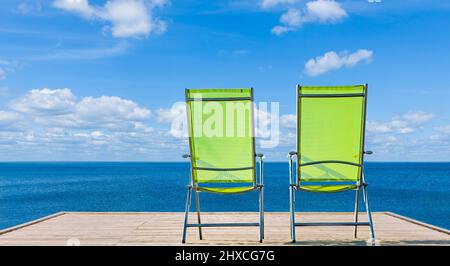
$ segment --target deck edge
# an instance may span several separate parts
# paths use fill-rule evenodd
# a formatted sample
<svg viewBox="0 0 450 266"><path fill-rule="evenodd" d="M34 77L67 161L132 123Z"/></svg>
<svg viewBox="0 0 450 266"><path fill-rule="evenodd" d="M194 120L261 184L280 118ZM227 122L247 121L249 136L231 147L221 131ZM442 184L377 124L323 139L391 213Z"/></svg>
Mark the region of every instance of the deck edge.
<svg viewBox="0 0 450 266"><path fill-rule="evenodd" d="M179 211L177 212L171 211L167 211L141 212L113 211L114 212L102 211L83 212L75 211L68 211L64 214L71 214L94 215L115 215L119 214L130 215L137 215L160 214L167 214L176 213L184 215L184 210L183 212ZM202 214L212 214L216 215L219 214L254 214L259 215L259 212L254 211L238 212L234 211L214 212L202 212ZM332 215L353 214L353 212L295 212L302 214L309 214L324 213ZM265 212L265 214L290 214L286 211L279 211L277 212ZM384 214L384 211L375 211L377 212L372 212L372 214ZM188 213L197 215L195 211L191 211Z"/></svg>
<svg viewBox="0 0 450 266"><path fill-rule="evenodd" d="M40 218L24 223L11 227L1 230L0 231L0 235L3 235L11 232L16 231L35 224L54 218L67 214L63 210L62 212L58 212L44 217Z"/></svg>
<svg viewBox="0 0 450 266"><path fill-rule="evenodd" d="M385 214L398 219L402 220L418 225L425 227L429 229L450 235L450 230L448 230L444 228L433 225L420 221L395 213L391 212L384 212Z"/></svg>
<svg viewBox="0 0 450 266"><path fill-rule="evenodd" d="M44 217L11 227L0 230L0 236L32 225L64 215L69 214L82 214L87 215L91 214L95 215L122 214L131 214L129 215L143 214L156 213L154 212L70 212L62 211ZM382 212L373 212L376 213L382 213L398 219L422 226L435 231L449 235L450 235L450 230L423 222L395 213L387 211ZM172 213L170 212L155 212L158 213ZM276 213L285 213L283 212L273 212ZM338 212L331 212L334 213L340 213ZM234 213L233 211L229 213ZM307 213L312 213L311 211Z"/></svg>

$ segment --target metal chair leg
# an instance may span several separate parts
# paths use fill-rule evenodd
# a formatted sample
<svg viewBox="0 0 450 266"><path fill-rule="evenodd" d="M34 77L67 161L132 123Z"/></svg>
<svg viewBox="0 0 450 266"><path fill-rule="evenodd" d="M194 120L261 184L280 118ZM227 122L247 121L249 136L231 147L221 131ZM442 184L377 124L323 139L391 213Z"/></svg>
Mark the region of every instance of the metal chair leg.
<svg viewBox="0 0 450 266"><path fill-rule="evenodd" d="M185 212L184 221L182 237L182 242L183 244L186 243L186 235L188 219L190 206L191 199L191 195L192 187L189 187L188 189L186 205Z"/></svg>
<svg viewBox="0 0 450 266"><path fill-rule="evenodd" d="M358 187L356 191L355 208L355 219L354 234L354 238L357 238L357 225L358 221L359 207L359 200L360 188Z"/></svg>
<svg viewBox="0 0 450 266"><path fill-rule="evenodd" d="M368 200L367 185L364 185L363 188L363 198L365 203L367 215L368 216L368 220L370 228L371 238L373 240L375 240L375 236L374 231L372 217L370 209Z"/></svg>
<svg viewBox="0 0 450 266"><path fill-rule="evenodd" d="M264 239L265 234L264 227L265 223L264 216L265 211L264 198L264 188L261 188L262 200L262 238Z"/></svg>
<svg viewBox="0 0 450 266"><path fill-rule="evenodd" d="M263 227L263 196L262 187L260 187L259 190L259 218L260 238L259 240L261 244L263 241L264 236L262 235L264 234Z"/></svg>
<svg viewBox="0 0 450 266"><path fill-rule="evenodd" d="M200 205L199 192L197 191L195 192L196 198L196 206L198 221L199 226L201 223L200 209ZM202 234L202 227L198 227L199 231L199 239L201 240L203 239Z"/></svg>
<svg viewBox="0 0 450 266"><path fill-rule="evenodd" d="M260 213L260 218L259 222L260 226L260 240L261 244L264 238L264 156L258 155L256 155L260 158L259 163L259 193Z"/></svg>
<svg viewBox="0 0 450 266"><path fill-rule="evenodd" d="M290 202L291 224L291 238L293 243L297 242L296 241L295 224L295 191L293 186L291 184L290 189Z"/></svg>

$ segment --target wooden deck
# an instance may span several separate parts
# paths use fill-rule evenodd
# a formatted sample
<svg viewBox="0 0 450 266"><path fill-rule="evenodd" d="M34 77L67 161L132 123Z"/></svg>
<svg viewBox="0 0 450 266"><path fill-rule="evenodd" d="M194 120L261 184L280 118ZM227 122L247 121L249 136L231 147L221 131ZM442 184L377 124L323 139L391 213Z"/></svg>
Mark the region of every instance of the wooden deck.
<svg viewBox="0 0 450 266"><path fill-rule="evenodd" d="M0 231L0 245L148 245L181 245L181 236L183 217L183 213L83 213L63 212L22 225ZM198 240L198 228L188 228L187 245L294 245L290 242L289 213L265 213L265 240L263 244L258 243L258 227L203 228L204 241ZM450 231L436 227L388 212L378 212L373 214L376 236L378 245L450 245ZM368 226L362 226L359 230L358 239L353 239L353 227L297 227L297 245L366 245L366 241L369 237ZM258 213L203 213L203 223L228 222L258 222ZM352 221L353 213L297 213L297 222L316 221ZM196 217L193 212L190 217L190 221L194 222ZM365 216L361 214L360 221L366 221Z"/></svg>

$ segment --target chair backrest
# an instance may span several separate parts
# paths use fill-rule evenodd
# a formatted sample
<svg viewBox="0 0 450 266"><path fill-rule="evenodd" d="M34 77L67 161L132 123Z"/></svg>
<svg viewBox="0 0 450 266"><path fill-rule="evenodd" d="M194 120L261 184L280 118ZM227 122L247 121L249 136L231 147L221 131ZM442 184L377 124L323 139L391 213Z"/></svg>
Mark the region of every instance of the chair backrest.
<svg viewBox="0 0 450 266"><path fill-rule="evenodd" d="M360 181L362 171L363 157L365 124L367 91L367 85L360 85L356 86L324 87L297 87L298 98L297 107L297 147L298 155L297 172L298 182L356 182Z"/></svg>
<svg viewBox="0 0 450 266"><path fill-rule="evenodd" d="M255 163L255 155L253 89L249 88L242 89L186 89L186 101L189 130L189 138L193 183L251 183L256 184Z"/></svg>

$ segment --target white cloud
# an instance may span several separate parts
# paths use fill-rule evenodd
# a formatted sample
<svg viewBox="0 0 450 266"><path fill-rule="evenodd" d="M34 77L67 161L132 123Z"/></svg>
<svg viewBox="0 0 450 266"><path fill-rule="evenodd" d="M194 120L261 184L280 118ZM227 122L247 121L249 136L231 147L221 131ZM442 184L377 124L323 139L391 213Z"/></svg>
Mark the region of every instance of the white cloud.
<svg viewBox="0 0 450 266"><path fill-rule="evenodd" d="M3 151L7 151L11 155L0 157L4 160L18 159L23 160L64 160L74 158L78 160L113 160L127 160L131 158L135 160L140 160L152 158L157 160L163 159L159 153L162 149L182 150L188 146L181 147L184 143L167 135L166 130L155 130L149 125L150 110L137 104L133 101L115 96L85 97L78 97L69 89L46 89L33 89L23 96L13 100L8 104L9 109L0 111L0 145Z"/></svg>
<svg viewBox="0 0 450 266"><path fill-rule="evenodd" d="M123 99L115 96L102 96L97 98L91 97L84 97L79 102L70 89L51 89L45 88L32 90L22 97L11 101L10 106L14 111L22 113L36 124L55 127L76 128L106 128L110 130L123 130L138 129L142 126L138 123L149 119L150 113L148 109L141 107L132 101Z"/></svg>
<svg viewBox="0 0 450 266"><path fill-rule="evenodd" d="M367 0L369 4L370 3L380 3L383 1L381 0Z"/></svg>
<svg viewBox="0 0 450 266"><path fill-rule="evenodd" d="M257 143L260 148L264 149L268 149L275 148L279 146L281 141L279 128L280 123L279 110L279 103L270 103L270 110L268 103L260 102L259 104L254 106L255 124L255 136L259 139Z"/></svg>
<svg viewBox="0 0 450 266"><path fill-rule="evenodd" d="M183 102L179 102L175 104L169 109L159 109L156 111L157 117L156 115L157 122L162 123L172 123L173 120L180 119L184 117L186 120L186 112L185 103Z"/></svg>
<svg viewBox="0 0 450 266"><path fill-rule="evenodd" d="M55 0L53 3L54 7L58 8L63 10L72 12L87 18L90 18L94 16L96 11L94 7L90 5L88 0Z"/></svg>
<svg viewBox="0 0 450 266"><path fill-rule="evenodd" d="M17 7L18 12L19 12L26 15L28 14L40 12L42 9L42 5L39 0L35 2L24 2L20 3Z"/></svg>
<svg viewBox="0 0 450 266"><path fill-rule="evenodd" d="M317 21L321 23L336 23L347 17L347 12L343 9L339 3L332 0L318 0L306 3L307 9L305 17L305 21L310 22L315 22Z"/></svg>
<svg viewBox="0 0 450 266"><path fill-rule="evenodd" d="M4 128L12 125L13 124L20 122L22 117L21 116L19 113L10 111L0 111L0 128Z"/></svg>
<svg viewBox="0 0 450 266"><path fill-rule="evenodd" d="M156 111L156 119L158 123L172 124L169 132L170 135L176 138L187 138L188 136L187 116L186 111L186 106L184 102L177 102L169 109L160 109Z"/></svg>
<svg viewBox="0 0 450 266"><path fill-rule="evenodd" d="M435 114L428 113L421 111L410 111L403 115L393 117L390 121L386 122L368 121L367 124L367 128L368 132L383 133L392 133L405 134L414 132L421 128L423 124L429 121L435 117Z"/></svg>
<svg viewBox="0 0 450 266"><path fill-rule="evenodd" d="M411 124L417 125L420 124L427 122L435 117L435 115L430 113L428 113L421 111L410 111L402 116L401 118L402 118L407 122Z"/></svg>
<svg viewBox="0 0 450 266"><path fill-rule="evenodd" d="M53 90L45 88L41 90L35 89L30 91L24 96L18 99L14 100L10 103L11 108L15 110L20 112L25 113L36 115L55 115L66 114L72 111L75 105L76 98L69 89L59 89Z"/></svg>
<svg viewBox="0 0 450 266"><path fill-rule="evenodd" d="M55 0L53 3L56 8L71 12L87 19L99 19L108 22L110 25L105 28L112 32L113 37L119 38L142 37L146 37L152 33L159 34L164 33L167 28L167 23L152 14L154 10L167 4L167 0L110 0L103 6L91 5L88 0Z"/></svg>
<svg viewBox="0 0 450 266"><path fill-rule="evenodd" d="M14 72L19 63L15 62L12 62L5 60L0 59L0 80L6 79L8 71L9 73Z"/></svg>
<svg viewBox="0 0 450 266"><path fill-rule="evenodd" d="M111 47L99 48L91 48L69 49L59 49L47 54L43 54L31 59L40 60L92 60L113 57L122 54L126 51L128 47L126 43L120 43Z"/></svg>
<svg viewBox="0 0 450 266"><path fill-rule="evenodd" d="M301 13L299 10L295 9L290 9L280 17L280 22L290 27L299 27L303 23Z"/></svg>
<svg viewBox="0 0 450 266"><path fill-rule="evenodd" d="M306 3L306 8L302 11L298 9L292 8L280 16L280 24L272 28L272 33L277 35L281 35L287 32L296 30L306 23L315 23L330 24L337 23L341 21L348 16L346 11L343 9L339 3L332 0L317 0L315 1L311 1Z"/></svg>
<svg viewBox="0 0 450 266"><path fill-rule="evenodd" d="M339 53L339 54L333 51L328 52L321 56L308 60L305 64L305 73L311 76L317 76L323 74L332 70L336 70L345 67L352 67L356 65L361 62L365 62L367 63L371 62L373 56L373 52L365 49L361 49L349 55L346 51Z"/></svg>
<svg viewBox="0 0 450 266"><path fill-rule="evenodd" d="M149 116L151 112L147 109L139 106L131 100L125 100L115 96L102 96L98 98L86 97L76 104L75 113L76 116L81 123L87 123L91 125L99 124L109 124L113 125L124 121L128 122L145 121Z"/></svg>
<svg viewBox="0 0 450 266"><path fill-rule="evenodd" d="M450 134L450 125L446 125L448 126L441 126L437 128L438 131L446 134Z"/></svg>
<svg viewBox="0 0 450 266"><path fill-rule="evenodd" d="M281 126L285 127L286 128L296 128L297 124L297 116L293 114L288 114L286 115L282 115L280 118L280 122Z"/></svg>
<svg viewBox="0 0 450 266"><path fill-rule="evenodd" d="M146 36L151 33L160 34L166 32L167 23L157 18L152 17L148 6L141 0L114 0L107 3L102 11L98 12L98 16L103 19L111 22L112 26L111 30L114 37L123 38L139 36ZM157 2L161 4L161 1Z"/></svg>
<svg viewBox="0 0 450 266"><path fill-rule="evenodd" d="M289 27L277 25L278 26L273 27L271 30L272 33L276 35L281 35L288 32L292 30L292 29L289 28Z"/></svg>
<svg viewBox="0 0 450 266"><path fill-rule="evenodd" d="M395 116L388 121L367 121L367 137L366 146L368 150L374 150L374 155L369 158L378 161L387 161L391 160L398 161L423 161L446 160L450 155L447 151L450 147L450 134L448 135L439 131L440 127L433 129L429 125L433 123L439 123L434 114L421 111L410 111L404 114Z"/></svg>
<svg viewBox="0 0 450 266"><path fill-rule="evenodd" d="M288 4L292 4L298 2L298 0L262 0L260 4L262 8L269 8L274 7L279 5Z"/></svg>
<svg viewBox="0 0 450 266"><path fill-rule="evenodd" d="M445 144L449 146L450 146L450 125L446 125L444 126L439 126L435 128L434 129L435 133L430 136L430 140L439 142L441 144Z"/></svg>

